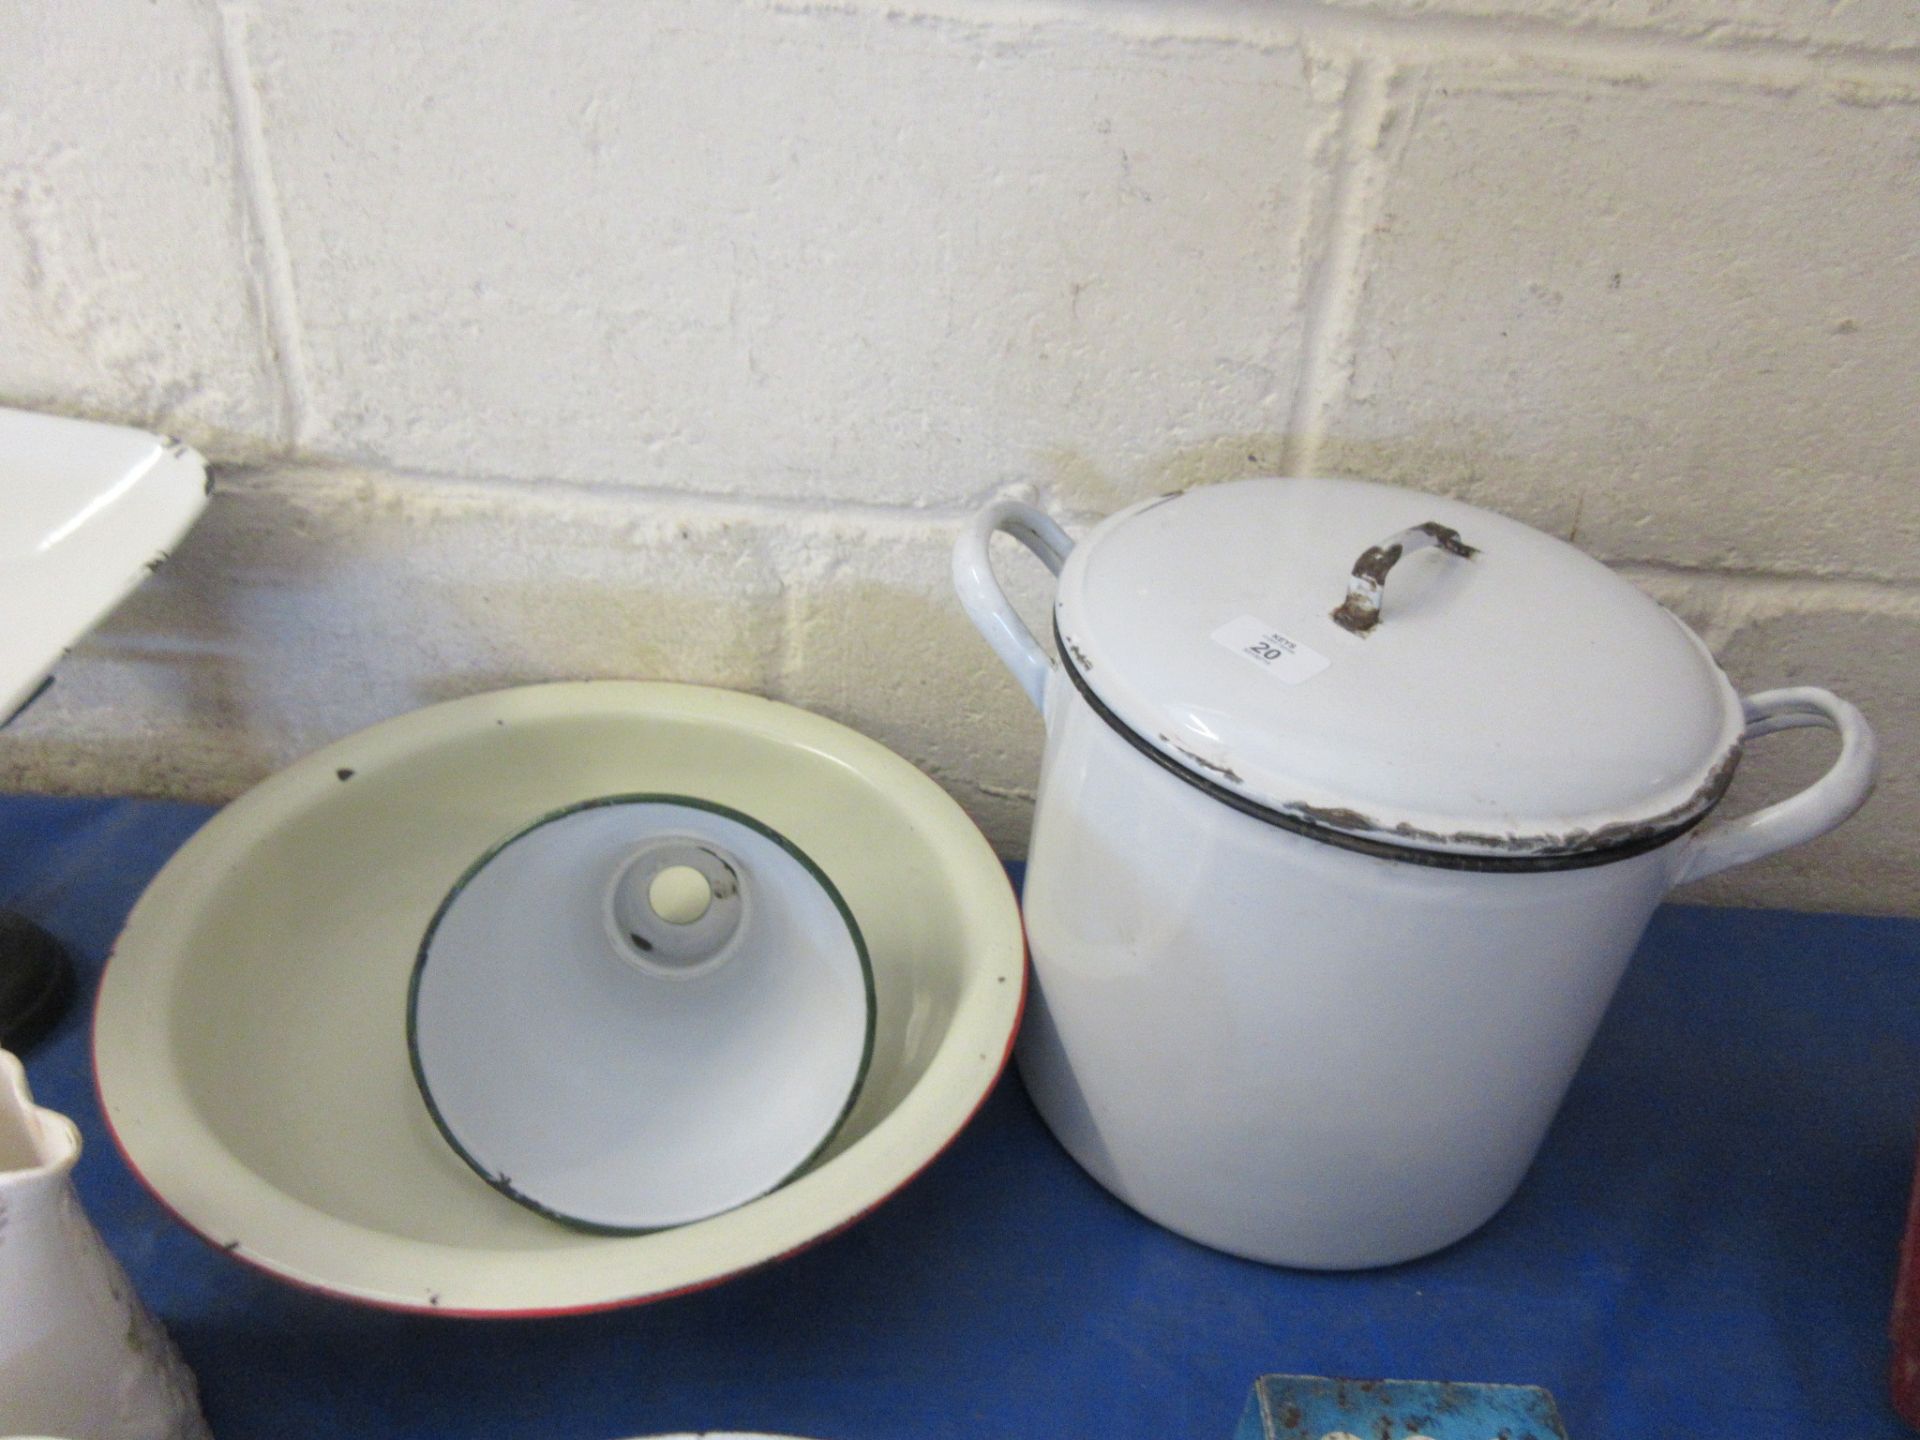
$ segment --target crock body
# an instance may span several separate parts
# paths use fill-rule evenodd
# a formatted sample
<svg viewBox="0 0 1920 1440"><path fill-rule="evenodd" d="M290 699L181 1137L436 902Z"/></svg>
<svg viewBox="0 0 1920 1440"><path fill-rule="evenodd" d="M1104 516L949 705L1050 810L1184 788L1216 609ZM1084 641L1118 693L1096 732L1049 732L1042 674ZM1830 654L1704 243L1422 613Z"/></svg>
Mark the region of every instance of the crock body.
<svg viewBox="0 0 1920 1440"><path fill-rule="evenodd" d="M1535 873L1486 873L1388 860L1312 840L1231 808L1148 759L1056 677L1023 900L1035 980L1017 1056L1022 1077L1048 1125L1079 1163L1118 1197L1152 1219L1197 1241L1257 1260L1316 1269L1388 1265L1442 1248L1487 1222L1519 1186L1654 909L1673 880L1673 845L1600 866Z"/></svg>
<svg viewBox="0 0 1920 1440"><path fill-rule="evenodd" d="M1643 593L1562 541L1457 501L1357 481L1248 480L1145 501L1106 519L1078 546L1045 513L1013 500L987 506L955 542L954 583L966 612L1042 714L1048 730L1023 902L1035 981L1018 1063L1042 1115L1083 1167L1141 1213L1203 1243L1263 1261L1320 1269L1388 1265L1442 1248L1489 1220L1522 1181L1653 911L1670 888L1811 840L1846 820L1870 793L1878 751L1856 707L1811 686L1739 696L1700 639ZM1832 768L1795 794L1733 821L1711 816L1748 743L1801 726L1837 733ZM1056 574L1055 657L1043 651L994 579L988 541L1004 532Z"/></svg>

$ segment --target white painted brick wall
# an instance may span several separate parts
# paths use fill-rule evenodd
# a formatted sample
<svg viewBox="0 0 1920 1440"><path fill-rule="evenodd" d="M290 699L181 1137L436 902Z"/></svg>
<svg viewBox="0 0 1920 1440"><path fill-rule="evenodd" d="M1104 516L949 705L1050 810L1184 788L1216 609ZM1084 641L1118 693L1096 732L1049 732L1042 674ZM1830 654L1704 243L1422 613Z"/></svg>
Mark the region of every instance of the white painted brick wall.
<svg viewBox="0 0 1920 1440"><path fill-rule="evenodd" d="M1668 81L1653 105L1644 87L1508 64L1438 67L1394 76L1378 194L1370 209L1348 331L1328 362L1340 380L1330 393L1320 465L1458 492L1577 539L1600 557L1732 570L1920 579L1920 491L1908 469L1920 453L1914 344L1919 335L1920 107L1851 105L1819 92Z"/></svg>
<svg viewBox="0 0 1920 1440"><path fill-rule="evenodd" d="M264 299L239 172L235 122L222 70L218 18L210 6L127 3L84 7L6 0L0 4L0 393L10 403L169 426L213 443L225 454L249 454L273 446L281 397L261 323Z"/></svg>
<svg viewBox="0 0 1920 1440"><path fill-rule="evenodd" d="M1886 739L1887 777L1867 811L1833 837L1702 887L1702 899L1920 913L1920 499L1914 354L1920 353L1920 26L1905 4L1799 0L1331 0L658 0L650 5L249 0L0 1L0 402L151 424L193 440L220 465L221 495L180 554L65 665L54 692L0 739L0 784L225 797L324 740L413 706L502 684L602 674L685 679L771 693L853 723L918 761L1012 854L1023 846L1040 726L948 597L946 552L960 519L985 497L1021 486L1076 526L1146 493L1243 474L1336 469L1461 494L1577 538L1696 623L1743 687L1828 682L1861 702ZM1819 739L1790 734L1756 745L1731 804L1751 805L1819 768ZM1031 613L1045 606L1039 567L1010 561Z"/></svg>

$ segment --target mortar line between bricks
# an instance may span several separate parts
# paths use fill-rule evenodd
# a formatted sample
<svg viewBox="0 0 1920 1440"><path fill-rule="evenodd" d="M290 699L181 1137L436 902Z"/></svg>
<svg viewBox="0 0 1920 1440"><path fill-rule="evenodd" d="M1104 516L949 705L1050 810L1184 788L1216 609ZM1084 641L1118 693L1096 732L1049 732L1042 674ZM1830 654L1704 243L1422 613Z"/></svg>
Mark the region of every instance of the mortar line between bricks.
<svg viewBox="0 0 1920 1440"><path fill-rule="evenodd" d="M958 524L976 513L976 506L926 508L826 499L740 495L625 486L609 483L388 470L292 461L220 468L221 494L237 496L253 493L297 500L351 496L369 481L429 500L436 492L454 498L516 497L538 501L576 499L655 506L726 519L842 519L901 526ZM1603 561L1627 579L1704 581L1759 590L1819 592L1920 611L1920 581L1798 571L1708 567L1641 559ZM1065 511L1056 516L1069 527L1096 523L1104 513Z"/></svg>
<svg viewBox="0 0 1920 1440"><path fill-rule="evenodd" d="M1760 595L1777 597L1797 593L1831 604L1835 599L1849 602L1849 607L1920 616L1920 582L1790 571L1765 571L1748 568L1719 569L1664 562L1635 560L1609 563L1609 568L1631 581L1676 581L1701 582Z"/></svg>
<svg viewBox="0 0 1920 1440"><path fill-rule="evenodd" d="M792 518L837 518L889 524L956 524L971 518L988 500L924 507L845 499L722 493L567 479L534 479L503 475L476 475L291 459L219 468L223 493L268 493L295 498L312 497L321 486L343 494L371 481L427 499L437 493L451 497L513 496L538 501L588 500L682 509L711 516L749 518L756 514Z"/></svg>
<svg viewBox="0 0 1920 1440"><path fill-rule="evenodd" d="M1365 221L1366 187L1360 183L1360 172L1380 162L1375 147L1364 140L1367 135L1378 135L1383 118L1387 85L1377 65L1362 57L1350 67L1333 140L1334 151L1324 225L1317 228L1317 254L1311 259L1303 303L1304 320L1294 397L1290 408L1281 464L1283 474L1311 474L1322 446L1324 419L1343 381L1335 355L1349 342L1355 311Z"/></svg>
<svg viewBox="0 0 1920 1440"><path fill-rule="evenodd" d="M1739 85L1796 86L1815 81L1895 85L1911 93L1920 92L1920 45L1883 49L1864 44L1729 34L1724 23L1693 34L1618 26L1579 26L1535 17L1445 14L1397 15L1301 0L1276 0L1255 10L1239 0L1035 0L988 16L976 0L771 0L770 7L782 13L944 23L976 32L1070 24L1114 36L1161 42L1176 40L1293 49L1306 43L1368 50L1395 64L1430 65L1458 59L1481 61L1515 55L1593 68L1656 67L1693 78Z"/></svg>
<svg viewBox="0 0 1920 1440"><path fill-rule="evenodd" d="M1883 51L1864 46L1729 35L1724 38L1607 26L1582 28L1530 17L1437 13L1398 15L1342 8L1309 0L1290 0L1280 6L1309 37L1359 44L1390 53L1392 59L1419 66L1447 60L1463 49L1478 53L1471 58L1486 59L1515 53L1580 66L1660 66L1697 79L1766 85L1852 80L1897 84L1910 91L1920 87L1920 47ZM1220 10L1219 0L1196 0L1203 8Z"/></svg>
<svg viewBox="0 0 1920 1440"><path fill-rule="evenodd" d="M310 410L303 334L258 93L246 47L247 16L237 5L218 3L220 63L230 102L243 190L254 230L261 266L268 335L280 380L283 442L291 450L307 433Z"/></svg>
<svg viewBox="0 0 1920 1440"><path fill-rule="evenodd" d="M283 460L219 468L221 494L259 493L294 499L313 499L322 489L348 496L370 481L429 500L437 492L455 498L517 497L539 501L578 499L684 509L711 517L749 520L768 517L842 519L893 525L958 524L973 517L978 505L926 507L785 496L732 495L600 482L390 469L307 460ZM1747 567L1719 568L1643 559L1602 560L1610 568L1629 579L1705 581L1757 589L1821 591L1830 595L1850 592L1857 601L1875 600L1920 610L1920 578L1908 580ZM1070 527L1097 523L1105 512L1060 511L1055 517Z"/></svg>

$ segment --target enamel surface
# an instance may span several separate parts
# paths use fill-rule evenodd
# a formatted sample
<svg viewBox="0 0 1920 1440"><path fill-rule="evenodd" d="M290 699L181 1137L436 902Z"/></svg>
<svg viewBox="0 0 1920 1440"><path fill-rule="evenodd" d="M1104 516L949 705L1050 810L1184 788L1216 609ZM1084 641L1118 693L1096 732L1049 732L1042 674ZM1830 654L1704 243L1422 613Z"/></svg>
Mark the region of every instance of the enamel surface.
<svg viewBox="0 0 1920 1440"><path fill-rule="evenodd" d="M1449 498L1350 479L1265 479L1220 485L1142 504L1109 519L1077 547L1062 572L1056 616L1066 652L1081 679L1130 730L1185 768L1266 808L1413 848L1496 855L1596 849L1630 827L1671 828L1709 808L1726 784L1744 724L1735 692L1701 642L1652 599L1576 548L1514 520ZM1403 549L1419 526L1438 522L1469 553ZM1378 608L1378 621L1358 634L1334 614L1354 589ZM1355 578L1362 557L1374 557L1380 573Z"/></svg>
<svg viewBox="0 0 1920 1440"><path fill-rule="evenodd" d="M409 992L409 1037L422 1094L449 1141L488 1183L546 1214L594 1228L635 1231L689 1223L748 1202L797 1174L828 1140L848 1110L871 1050L873 1010L868 958L829 880L779 837L741 817L666 796L595 803L549 818L514 836L463 878L434 919ZM680 922L624 903L621 884L634 867L683 848L708 862L727 895ZM714 893L701 873L683 864L659 873L691 875L709 900Z"/></svg>
<svg viewBox="0 0 1920 1440"><path fill-rule="evenodd" d="M1327 677L1306 650L1273 644L1257 665L1212 675L1181 638L1216 621L1194 597L1287 596L1294 579L1246 564L1246 548L1284 549L1295 537L1196 524L1099 576L1099 547L1189 502L1183 497L1123 515L1079 549L1033 508L1005 501L981 509L956 543L952 567L962 607L1041 711L1048 731L1023 901L1036 990L1018 1054L1027 1090L1057 1138L1090 1174L1140 1213L1201 1243L1267 1262L1330 1270L1395 1264L1442 1248L1484 1224L1520 1185L1654 909L1672 887L1803 843L1844 822L1874 785L1878 744L1857 708L1826 691L1803 686L1749 695L1733 713L1742 743L1800 727L1836 731L1839 753L1824 776L1757 812L1550 869L1408 848L1359 850L1350 835L1247 805L1240 793L1169 758L1110 713L1088 683L1131 663L1138 704L1174 705L1211 692L1216 733L1241 736L1256 760L1340 763L1353 782L1433 796L1462 778L1434 760L1452 728L1485 745L1499 738L1474 725L1500 713L1454 682L1424 711L1419 696L1368 696L1368 685L1325 691L1313 731L1245 687L1250 676L1284 695ZM987 543L1005 531L1061 575L1061 662L1043 652L1000 591ZM1380 526L1381 487L1312 485L1312 500L1356 499L1355 533L1405 546L1408 525ZM1472 519L1478 540L1521 556L1558 543L1458 506L1437 520ZM1651 601L1615 619L1649 625L1669 661L1687 658ZM1355 708L1345 729L1375 746L1342 751L1340 702L1385 701L1379 715ZM1600 598L1615 581L1567 562L1554 562ZM1425 594L1428 607L1475 609L1458 586ZM1474 770L1489 788L1535 777L1522 751L1509 778ZM1458 546L1437 578L1443 586L1480 555ZM1392 592L1377 631L1346 638L1369 647L1395 622ZM1631 778L1575 775L1575 786ZM1098 634L1098 655L1074 642Z"/></svg>
<svg viewBox="0 0 1920 1440"><path fill-rule="evenodd" d="M2 722L19 708L71 646L165 559L205 506L208 487L205 462L187 446L141 430L0 408L0 586L0 712Z"/></svg>
<svg viewBox="0 0 1920 1440"><path fill-rule="evenodd" d="M683 686L606 681L500 691L408 714L321 751L236 801L182 849L134 909L102 986L95 1031L97 1071L107 1115L131 1163L176 1214L217 1244L294 1282L391 1306L495 1314L602 1308L700 1286L791 1252L849 1223L911 1178L964 1124L1001 1070L1021 1003L1024 958L1019 916L1004 872L976 828L932 782L881 746L820 717L747 695ZM868 944L874 971L876 1030L872 1063L855 1105L816 1167L779 1191L707 1221L649 1235L607 1238L570 1230L511 1202L470 1171L438 1135L410 1075L405 1036L406 993L416 947L436 906L477 855L520 824L587 798L640 791L693 794L753 815L800 846L836 881Z"/></svg>

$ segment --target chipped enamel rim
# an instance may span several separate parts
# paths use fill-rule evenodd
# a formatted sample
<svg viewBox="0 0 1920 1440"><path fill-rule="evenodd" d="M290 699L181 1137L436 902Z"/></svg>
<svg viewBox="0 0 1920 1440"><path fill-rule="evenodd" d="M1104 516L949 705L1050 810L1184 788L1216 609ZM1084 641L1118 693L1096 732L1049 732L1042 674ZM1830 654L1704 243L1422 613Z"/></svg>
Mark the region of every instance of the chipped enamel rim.
<svg viewBox="0 0 1920 1440"><path fill-rule="evenodd" d="M395 1310L490 1318L522 1318L612 1309L698 1290L805 1249L858 1221L919 1174L971 1120L1005 1067L1025 1001L1026 955L1017 904L1005 870L977 828L935 782L876 742L814 714L749 695L685 685L608 681L534 686L471 697L403 715L310 755L229 805L175 854L134 908L102 979L93 1030L94 1072L109 1130L127 1164L164 1207L211 1244L278 1278L335 1297ZM641 1236L588 1236L536 1218L474 1177L450 1150L443 1161L492 1204L543 1228L538 1243L484 1245L423 1238L353 1219L290 1193L234 1151L189 1088L175 1041L183 979L194 966L198 923L216 885L236 884L250 857L358 774L365 781L449 738L583 719L657 721L741 731L754 745L795 746L880 801L936 863L930 886L947 918L915 953L919 965L941 964L953 1007L944 1032L887 1112L846 1127L858 1136L788 1186L711 1219ZM871 910L873 883L841 874L840 886L862 917L877 970L917 962L888 956ZM382 967L395 967L402 997L425 914L395 916L411 937ZM406 1074L403 998L391 1017L398 1064ZM896 858L870 862L885 879Z"/></svg>
<svg viewBox="0 0 1920 1440"><path fill-rule="evenodd" d="M1699 826L1723 797L1734 776L1743 748L1739 737L1688 805L1663 821L1620 827L1622 834L1604 844L1586 836L1568 842L1571 848L1514 854L1490 850L1433 848L1402 838L1391 829L1336 825L1324 817L1269 804L1216 782L1200 772L1177 746L1156 744L1129 726L1098 696L1071 658L1075 651L1061 635L1056 621L1055 638L1064 671L1093 714L1134 748L1180 780L1221 803L1261 821L1321 843L1385 859L1431 867L1490 873L1532 873L1586 868L1626 860L1664 846Z"/></svg>

